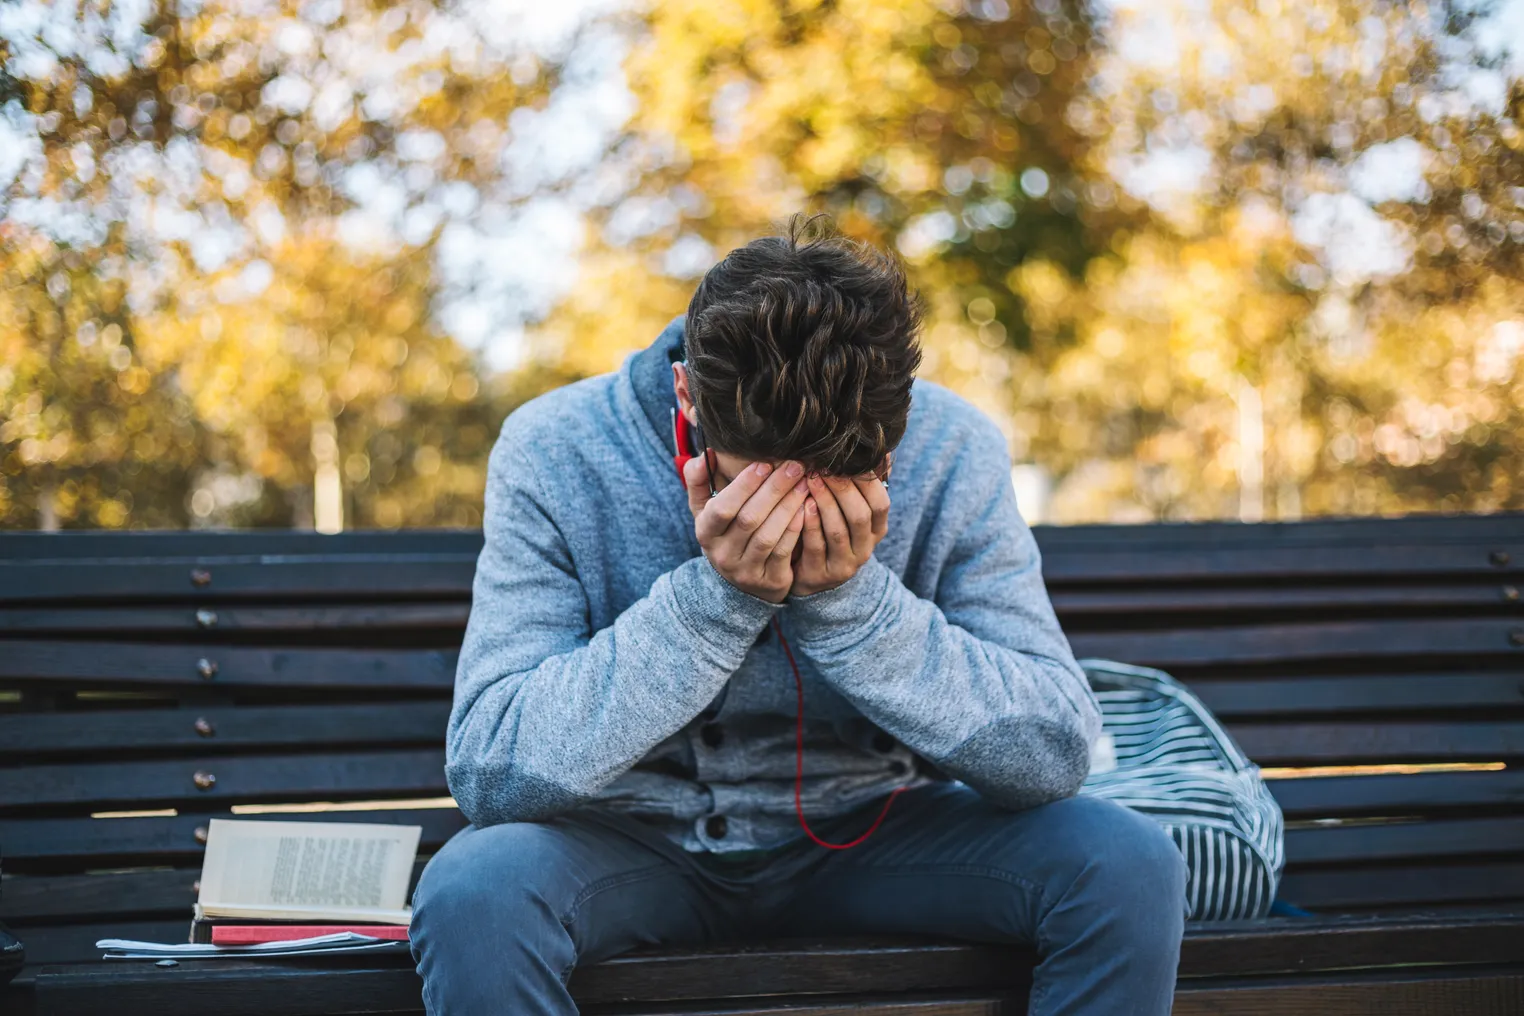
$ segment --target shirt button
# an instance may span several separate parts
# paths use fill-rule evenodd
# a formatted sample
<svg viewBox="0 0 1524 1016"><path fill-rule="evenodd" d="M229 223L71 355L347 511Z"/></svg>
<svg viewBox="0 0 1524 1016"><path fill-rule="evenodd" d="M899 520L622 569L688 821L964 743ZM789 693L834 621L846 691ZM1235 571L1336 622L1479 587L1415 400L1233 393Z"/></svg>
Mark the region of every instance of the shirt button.
<svg viewBox="0 0 1524 1016"><path fill-rule="evenodd" d="M724 734L722 726L716 723L707 723L700 729L700 737L704 744L713 750L720 747L724 739Z"/></svg>
<svg viewBox="0 0 1524 1016"><path fill-rule="evenodd" d="M708 818L705 824L705 832L711 839L724 839L728 831L728 822L724 815L716 815Z"/></svg>

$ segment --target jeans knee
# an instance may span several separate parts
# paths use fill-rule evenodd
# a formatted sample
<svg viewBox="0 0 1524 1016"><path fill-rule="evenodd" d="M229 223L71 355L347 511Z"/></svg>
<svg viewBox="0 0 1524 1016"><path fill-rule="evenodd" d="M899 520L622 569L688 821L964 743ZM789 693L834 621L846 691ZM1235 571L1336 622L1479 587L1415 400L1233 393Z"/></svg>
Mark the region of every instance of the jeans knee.
<svg viewBox="0 0 1524 1016"><path fill-rule="evenodd" d="M1067 812L1064 821L1056 823L1055 833L1070 860L1068 894L1114 911L1117 918L1125 923L1136 919L1161 930L1183 925L1187 874L1184 858L1168 831L1147 816L1112 802L1081 796L1055 805Z"/></svg>
<svg viewBox="0 0 1524 1016"><path fill-rule="evenodd" d="M469 828L450 840L427 864L413 895L413 928L425 932L433 925L486 930L496 925L523 926L558 918L555 902L559 851L549 830L529 822L481 828Z"/></svg>
<svg viewBox="0 0 1524 1016"><path fill-rule="evenodd" d="M1109 802L1095 801L1105 809L1097 809L1092 821L1095 838L1086 874L1093 891L1117 901L1126 901L1125 914L1144 919L1161 928L1183 924L1186 901L1187 868L1183 855L1171 836L1161 825L1143 814Z"/></svg>

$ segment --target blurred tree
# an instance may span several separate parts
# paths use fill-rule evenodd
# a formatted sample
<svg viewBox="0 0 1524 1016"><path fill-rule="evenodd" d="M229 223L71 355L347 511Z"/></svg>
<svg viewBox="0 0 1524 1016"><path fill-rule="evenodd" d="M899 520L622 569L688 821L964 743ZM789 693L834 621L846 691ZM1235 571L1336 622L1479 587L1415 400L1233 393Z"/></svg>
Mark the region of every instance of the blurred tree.
<svg viewBox="0 0 1524 1016"><path fill-rule="evenodd" d="M580 369L610 366L685 306L692 280L720 252L773 229L800 209L830 211L844 229L871 242L899 246L918 261L918 280L947 317L971 303L990 308L981 322L986 345L933 341L929 372L971 390L989 379L988 347L1025 346L1026 320L1003 278L1027 257L1045 257L1078 272L1128 214L1115 206L1081 208L1072 169L1085 141L1063 116L1095 45L1084 8L1051 0L1012 10L1003 0L982 0L966 5L909 0L777 4L751 0L669 0L651 8L626 71L638 102L628 130L611 154L637 182L590 215L598 236L591 259L597 266L542 328L544 352L573 357ZM1003 407L1004 399L988 392L983 400Z"/></svg>
<svg viewBox="0 0 1524 1016"><path fill-rule="evenodd" d="M533 60L504 64L471 28L470 12L451 16L426 3L372 4L359 0L179 5L156 0L142 12L120 4L31 5L6 26L0 108L9 137L21 141L2 201L5 287L0 296L0 525L132 526L312 524L313 442L333 433L350 525L477 525L485 460L497 423L516 399L556 380L542 375L483 382L477 360L434 325L434 246L452 211L466 213L495 179L508 114L546 92L546 73Z"/></svg>
<svg viewBox="0 0 1524 1016"><path fill-rule="evenodd" d="M1520 354L1524 187L1520 81L1487 29L1488 4L1403 5L1367 0L1079 5L1049 0L1009 6L1001 0L792 3L667 1L653 7L627 71L638 111L616 150L636 183L594 212L596 270L542 328L542 356L604 370L684 306L690 279L720 254L803 208L831 212L849 233L902 250L929 301L926 374L961 390L1005 423L1017 458L1039 462L1058 478L1052 514L1063 521L1524 508Z"/></svg>
<svg viewBox="0 0 1524 1016"><path fill-rule="evenodd" d="M1094 180L1110 177L1150 202L1156 214L1147 230L1119 234L1074 288L1038 263L1025 266L1010 279L1042 332L1074 338L1056 358L1022 361L1037 380L1022 400L1032 454L1068 477L1054 510L1067 518L1241 515L1253 517L1524 508L1524 372L1518 364L1524 327L1524 51L1511 56L1491 4L1404 4L1319 0L1294 6L1167 3L1115 8L1110 38L1155 41L1153 52L1114 48L1102 56L1069 118L1093 140L1083 164Z"/></svg>
<svg viewBox="0 0 1524 1016"><path fill-rule="evenodd" d="M925 373L960 390L1002 422L1018 460L1039 463L1057 479L1051 515L1064 521L1524 508L1524 54L1495 3L1450 2L1118 0L665 0L645 7L596 0L556 22L567 39L540 52L518 37L548 31L482 0L211 0L196 6L21 3L0 25L0 352L0 525L309 524L317 485L340 485L347 525L472 524L496 421L525 396L613 365L684 308L694 280L719 254L804 210L831 212L850 234L900 249L928 300ZM584 211L587 239L575 287L526 336L519 366L498 376L452 337L499 314L469 288L512 289L511 270L547 257L549 234L577 232L554 216L518 247L491 232L523 202L549 196ZM622 116L634 112L606 144L583 121Z"/></svg>
<svg viewBox="0 0 1524 1016"><path fill-rule="evenodd" d="M207 436L173 377L145 365L138 354L122 281L92 270L80 254L0 224L5 257L0 262L0 527L122 527L130 520L144 526L179 528L189 522L185 494L206 457Z"/></svg>

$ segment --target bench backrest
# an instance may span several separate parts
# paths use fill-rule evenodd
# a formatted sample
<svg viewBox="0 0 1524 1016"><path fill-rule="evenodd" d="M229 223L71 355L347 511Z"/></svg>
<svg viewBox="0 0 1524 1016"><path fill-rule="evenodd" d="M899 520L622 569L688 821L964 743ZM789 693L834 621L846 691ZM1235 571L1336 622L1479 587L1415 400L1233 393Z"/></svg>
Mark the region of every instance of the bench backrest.
<svg viewBox="0 0 1524 1016"><path fill-rule="evenodd" d="M208 818L231 813L421 824L427 853L463 824L445 797L442 739L480 533L436 531L323 535L288 533L0 534L0 855L5 859L0 918L23 930L34 961L87 959L100 933L174 939L183 936ZM1524 515L1282 524L1037 527L1050 592L1077 654L1162 667L1189 683L1270 776L1288 818L1286 898L1307 908L1346 911L1519 904L1524 887ZM1292 775L1291 768L1359 767L1358 774Z"/></svg>

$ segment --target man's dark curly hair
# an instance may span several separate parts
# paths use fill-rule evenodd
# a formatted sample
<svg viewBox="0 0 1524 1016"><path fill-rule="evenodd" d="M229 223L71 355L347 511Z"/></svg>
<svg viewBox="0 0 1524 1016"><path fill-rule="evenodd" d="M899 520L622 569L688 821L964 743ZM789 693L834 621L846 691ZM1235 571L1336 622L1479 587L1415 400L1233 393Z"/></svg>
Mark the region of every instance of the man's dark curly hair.
<svg viewBox="0 0 1524 1016"><path fill-rule="evenodd" d="M708 441L713 448L750 459L793 459L827 474L858 475L875 468L903 437L910 407L912 378L920 363L920 306L896 257L839 235L824 217L794 217L785 235L758 239L734 250L706 273L689 304L684 328L690 391Z"/></svg>

